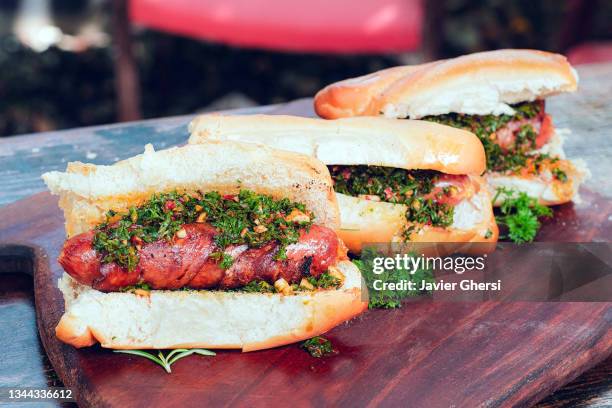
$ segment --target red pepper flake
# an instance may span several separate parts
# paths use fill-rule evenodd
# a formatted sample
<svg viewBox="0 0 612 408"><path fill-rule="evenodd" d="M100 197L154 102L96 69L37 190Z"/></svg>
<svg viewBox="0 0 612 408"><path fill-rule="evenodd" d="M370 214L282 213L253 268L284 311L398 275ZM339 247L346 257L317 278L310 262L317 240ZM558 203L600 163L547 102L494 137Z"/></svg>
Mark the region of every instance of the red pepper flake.
<svg viewBox="0 0 612 408"><path fill-rule="evenodd" d="M222 195L223 199L238 202L239 200L237 196L232 194L228 194L226 195Z"/></svg>
<svg viewBox="0 0 612 408"><path fill-rule="evenodd" d="M391 187L388 187L384 189L385 197L388 201L389 200L394 196L393 189L392 191Z"/></svg>

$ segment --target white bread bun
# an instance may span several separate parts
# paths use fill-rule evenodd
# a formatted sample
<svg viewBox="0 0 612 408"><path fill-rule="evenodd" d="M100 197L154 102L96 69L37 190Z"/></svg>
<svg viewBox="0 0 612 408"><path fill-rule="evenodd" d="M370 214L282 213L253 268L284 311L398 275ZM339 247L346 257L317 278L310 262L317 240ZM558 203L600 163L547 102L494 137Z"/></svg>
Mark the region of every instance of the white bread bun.
<svg viewBox="0 0 612 408"><path fill-rule="evenodd" d="M328 165L371 165L412 169L428 169L455 174L481 174L484 170L485 162L484 149L476 136L469 132L429 122L380 118L350 118L326 121L298 117L262 115L242 116L201 115L190 124L190 144L205 143L211 140L228 140L264 144L276 148L290 150L312 155ZM337 194L341 215L341 227L336 231L352 253L359 253L364 243L401 242L401 234L406 226L406 206L391 203L370 201L360 198ZM494 218L489 194L481 177L470 176L476 187L476 194L457 205L455 209L454 224L448 228L434 228L425 226L411 236L411 242L437 243L442 242L497 242L498 228Z"/></svg>
<svg viewBox="0 0 612 408"><path fill-rule="evenodd" d="M191 134L189 144L207 143L213 140L236 141L261 144L279 149L302 153L315 157L326 164L347 165L356 165L360 164L408 169L423 169L440 171L449 174L483 174L486 165L484 149L478 138L470 132L430 122L405 120L400 121L383 118L348 118L330 121L325 121L320 119L274 115L230 116L218 115L202 115L194 119L189 126Z"/></svg>
<svg viewBox="0 0 612 408"><path fill-rule="evenodd" d="M314 99L315 110L319 116L329 119L352 116L373 116L382 115L392 118L407 118L416 119L431 115L438 115L453 112L477 115L515 113L509 104L543 98L563 92L571 92L577 89L578 75L563 55L534 50L505 49L493 51L481 52L415 66L397 67L332 84L318 92Z"/></svg>
<svg viewBox="0 0 612 408"><path fill-rule="evenodd" d="M558 158L557 167L566 173L567 180L563 182L553 177L550 170L545 169L536 175L509 175L492 172L486 172L485 177L491 196L494 197L498 188L503 188L517 190L537 199L540 204L549 206L561 204L573 201L579 201L578 191L581 183L590 177L590 173L585 163L581 160L570 161L565 159L565 153L563 149L563 134L570 132L565 129L556 129L549 142L534 152L547 154L554 158ZM502 200L498 199L493 204L498 207L502 204Z"/></svg>
<svg viewBox="0 0 612 408"><path fill-rule="evenodd" d="M336 266L345 276L343 285L336 290L319 290L311 292L296 292L292 295L247 293L220 291L164 291L154 290L147 296L119 292L103 293L78 283L65 273L58 284L65 297L65 312L56 329L57 338L76 347L90 346L98 342L104 347L116 349L138 349L195 348L240 349L250 351L275 347L296 342L321 334L363 312L367 307L367 293L362 293L361 276L356 266L348 261L342 261Z"/></svg>
<svg viewBox="0 0 612 408"><path fill-rule="evenodd" d="M241 189L248 189L261 194L268 194L276 198L287 197L293 201L302 202L315 216L314 223L332 228L339 226L339 213L328 168L316 159L305 155L272 149L268 147L241 143L212 141L199 145L193 145L154 152L152 146L147 145L144 154L107 166L78 163L70 163L66 172L51 172L43 174L43 179L51 191L60 196L60 206L64 211L67 237L90 230L104 220L107 210L124 211L145 201L153 194L175 190L190 191L217 191L223 194L233 194Z"/></svg>
<svg viewBox="0 0 612 408"><path fill-rule="evenodd" d="M313 292L297 292L292 295L249 293L207 290L197 291L151 291L148 296L117 292L104 293L78 283L65 274L59 284L65 298L65 312L56 328L59 339L78 348L100 342L102 346L119 349L200 347L221 348L237 348L247 351L273 347L290 343L320 334L362 312L367 306L367 293L362 293L361 276L356 266L348 261L339 261L334 267L344 275L343 286L336 290L317 290ZM52 172L42 176L53 193L60 195L60 204L64 210L68 236L87 231L103 220L108 209L120 211L141 203L155 193L177 190L184 191L217 191L223 194L232 194L244 188L260 193L301 202L315 214L315 223L336 229L339 224L339 213L330 175L325 165L310 156L249 144L213 141L198 145L187 146L156 152L148 145L143 154L109 166L97 166L71 162L66 173Z"/></svg>

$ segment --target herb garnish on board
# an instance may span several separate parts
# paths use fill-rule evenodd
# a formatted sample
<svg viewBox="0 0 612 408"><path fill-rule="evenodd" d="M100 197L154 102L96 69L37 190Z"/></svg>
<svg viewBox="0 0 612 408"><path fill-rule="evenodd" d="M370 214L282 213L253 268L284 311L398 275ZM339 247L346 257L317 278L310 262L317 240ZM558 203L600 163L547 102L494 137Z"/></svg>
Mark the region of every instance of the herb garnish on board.
<svg viewBox="0 0 612 408"><path fill-rule="evenodd" d="M508 230L508 238L517 243L524 243L533 241L541 225L539 219L541 217L551 217L553 214L551 209L538 203L537 199L528 196L526 193L499 187L493 200L495 203L498 199L502 201L500 208L500 215L495 216L497 223L506 226Z"/></svg>
<svg viewBox="0 0 612 408"><path fill-rule="evenodd" d="M106 221L95 228L93 247L103 255L102 262L107 263L114 262L131 271L136 267L139 261L138 249L145 243L149 243L164 239L171 240L176 236L180 237L182 225L200 222L206 222L217 228L219 232L215 237L215 244L220 248L217 254L221 266L229 268L233 261L220 251L230 245L247 244L251 247L259 247L270 241L277 241L280 246L275 257L280 260L286 258L285 248L298 241L300 230L312 226L313 216L302 204L285 199L276 200L270 196L258 194L248 190L241 190L238 194L221 196L218 192L199 193L186 193L174 192L155 194L142 205L130 208L126 213L118 214L112 210L108 212Z"/></svg>
<svg viewBox="0 0 612 408"><path fill-rule="evenodd" d="M330 356L338 353L329 340L320 336L316 336L310 339L309 339L302 343L301 347L309 353L312 357L319 358Z"/></svg>
<svg viewBox="0 0 612 408"><path fill-rule="evenodd" d="M376 289L374 283L377 280L386 283L398 283L404 281L412 281L420 288L423 282L431 283L435 282L434 274L432 269L424 268L419 268L415 271L411 272L405 269L400 270L395 268L386 270L382 273L374 274L374 259L380 257L384 257L384 254L371 247L365 247L362 252L360 259L353 260L354 264L358 266L368 289L369 301L368 305L370 309L380 308L387 309L401 307L402 301L410 297L414 297L429 293L418 290L399 289Z"/></svg>
<svg viewBox="0 0 612 408"><path fill-rule="evenodd" d="M382 201L407 205L406 219L411 224L417 224L447 227L453 223L453 206L437 202L430 197L426 197L433 189L439 175L436 171L408 170L397 168L374 166L360 165L356 166L330 166L330 171L334 184L334 190L338 193L354 196L375 196ZM442 190L441 194L452 194L451 186ZM405 233L406 239L414 231L414 227L408 229Z"/></svg>

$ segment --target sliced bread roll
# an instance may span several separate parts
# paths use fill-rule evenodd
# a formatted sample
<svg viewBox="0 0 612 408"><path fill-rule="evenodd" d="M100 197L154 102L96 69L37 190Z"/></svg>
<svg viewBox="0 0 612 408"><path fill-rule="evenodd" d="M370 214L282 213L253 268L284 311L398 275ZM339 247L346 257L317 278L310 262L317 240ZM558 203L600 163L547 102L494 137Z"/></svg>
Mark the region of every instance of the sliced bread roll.
<svg viewBox="0 0 612 408"><path fill-rule="evenodd" d="M362 289L361 275L357 267L343 256L331 268L343 283L336 289L320 289L284 293L253 293L219 290L188 290L180 291L160 290L104 293L77 282L66 273L58 284L65 298L65 312L57 326L56 333L59 339L76 347L85 347L100 341L102 346L119 349L208 347L213 348L236 348L248 351L284 345L318 335L359 314L367 308L367 290ZM243 189L303 203L315 216L314 223L332 228L339 227L339 211L328 168L316 159L305 155L242 143L212 141L204 144L180 147L156 152L148 145L144 154L107 166L73 163L69 164L67 172L44 173L43 178L53 193L60 195L60 205L64 211L68 237L90 230L103 221L108 210L122 212L147 200L152 194L171 191L200 192L216 191L222 194L233 194Z"/></svg>
<svg viewBox="0 0 612 408"><path fill-rule="evenodd" d="M416 119L426 116L456 112L474 115L515 113L509 104L544 98L558 93L576 91L579 77L563 55L535 50L507 49L476 53L414 66L397 67L332 84L318 92L315 98L315 110L319 116L329 119L353 116L371 116L382 115L392 118L407 118Z"/></svg>

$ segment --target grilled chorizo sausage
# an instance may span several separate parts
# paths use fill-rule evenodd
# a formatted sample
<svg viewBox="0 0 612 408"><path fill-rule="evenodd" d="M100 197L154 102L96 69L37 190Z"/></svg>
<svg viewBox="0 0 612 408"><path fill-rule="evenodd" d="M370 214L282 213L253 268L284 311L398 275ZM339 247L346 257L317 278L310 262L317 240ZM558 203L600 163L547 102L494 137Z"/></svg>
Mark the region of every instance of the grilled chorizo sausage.
<svg viewBox="0 0 612 408"><path fill-rule="evenodd" d="M66 241L59 258L59 262L67 273L79 282L105 292L118 291L125 287L141 283L145 283L154 289L178 289L186 287L197 289L212 288L224 289L241 287L255 280L263 280L272 283L281 277L291 283L299 282L302 277L311 275L316 277L335 264L340 256L346 256L345 248L340 246L335 232L325 227L313 225L307 230L301 230L298 242L287 246L285 259L275 259L280 246L275 240L257 248L250 248L246 245L235 245L224 248L223 252L233 258L233 264L227 269L221 269L218 257L211 256L220 251L214 239L218 232L212 225L204 223L195 223L182 226L186 233L183 238L175 238L171 240L160 240L150 243L144 243L139 250L139 262L131 271L115 263L106 263L102 261L103 255L93 248L94 230L73 237Z"/></svg>

